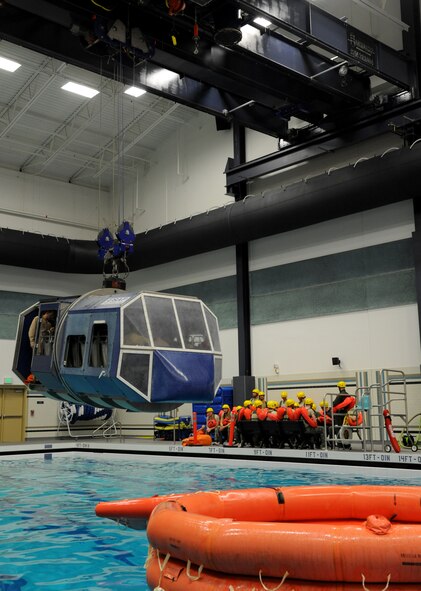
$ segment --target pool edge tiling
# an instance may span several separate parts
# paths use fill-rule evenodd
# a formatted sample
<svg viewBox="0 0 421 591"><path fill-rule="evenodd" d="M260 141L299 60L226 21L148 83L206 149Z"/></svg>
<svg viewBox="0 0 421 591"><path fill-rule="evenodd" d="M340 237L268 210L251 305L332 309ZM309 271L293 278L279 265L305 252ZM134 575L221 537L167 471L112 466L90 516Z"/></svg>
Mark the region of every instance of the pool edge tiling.
<svg viewBox="0 0 421 591"><path fill-rule="evenodd" d="M199 447L184 447L178 442L165 442L126 440L121 441L107 440L78 439L62 441L37 441L18 444L0 445L0 458L8 456L46 453L81 452L143 455L151 457L184 458L188 459L201 458L206 458L220 461L231 460L247 461L254 460L269 464L287 463L347 466L370 466L384 468L394 468L416 470L421 469L421 454L417 453L373 451L311 450L293 450L262 448L246 448L213 446Z"/></svg>

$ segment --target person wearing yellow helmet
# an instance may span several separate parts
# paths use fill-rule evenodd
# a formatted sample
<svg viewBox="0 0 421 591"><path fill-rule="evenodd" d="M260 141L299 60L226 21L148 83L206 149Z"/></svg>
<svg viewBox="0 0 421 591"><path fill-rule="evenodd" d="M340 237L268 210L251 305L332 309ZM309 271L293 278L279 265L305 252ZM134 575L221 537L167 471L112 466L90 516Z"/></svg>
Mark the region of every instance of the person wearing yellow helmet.
<svg viewBox="0 0 421 591"><path fill-rule="evenodd" d="M266 408L265 393L263 391L259 391L258 400L262 403L261 406L264 410Z"/></svg>
<svg viewBox="0 0 421 591"><path fill-rule="evenodd" d="M273 400L269 400L267 403L267 409L266 416L267 420L274 421L279 421L279 417L278 412L279 404L277 401Z"/></svg>
<svg viewBox="0 0 421 591"><path fill-rule="evenodd" d="M332 421L331 417L328 413L329 409L329 402L325 399L324 399L319 403L320 407L320 410L318 414L318 421L319 425L324 425L325 421L327 425L331 425Z"/></svg>
<svg viewBox="0 0 421 591"><path fill-rule="evenodd" d="M263 405L261 400L257 399L258 400L255 400L251 414L250 420L255 421L259 420L259 418L263 408Z"/></svg>
<svg viewBox="0 0 421 591"><path fill-rule="evenodd" d="M254 403L259 397L260 390L258 388L254 388L251 393L251 397L250 398L251 404L255 404Z"/></svg>
<svg viewBox="0 0 421 591"><path fill-rule="evenodd" d="M251 400L245 400L243 404L243 406L239 411L237 421L248 420L250 420L251 414L253 408Z"/></svg>
<svg viewBox="0 0 421 591"><path fill-rule="evenodd" d="M260 425L257 424L261 410L262 402L258 399L253 401L249 400L244 401L244 408L240 410L238 420L238 428L240 435L240 448L248 445L252 447L259 447L261 443L261 434Z"/></svg>
<svg viewBox="0 0 421 591"><path fill-rule="evenodd" d="M288 398L288 392L286 391L281 391L280 398L280 406L282 406L286 407L286 401Z"/></svg>
<svg viewBox="0 0 421 591"><path fill-rule="evenodd" d="M219 413L218 414L219 422L218 420L218 425L216 429L216 433L215 438L218 443L223 444L228 438L229 432L229 428L231 421L231 410L228 404L223 404Z"/></svg>
<svg viewBox="0 0 421 591"><path fill-rule="evenodd" d="M304 402L306 397L306 395L303 391L299 391L297 394L297 398L299 402L298 405L299 407L304 406Z"/></svg>
<svg viewBox="0 0 421 591"><path fill-rule="evenodd" d="M300 408L300 415L302 420L303 420L305 432L299 446L301 449L310 448L310 449L319 448L324 445L324 428L318 425L317 416L312 407L314 403L313 398L307 397L304 402L304 406Z"/></svg>
<svg viewBox="0 0 421 591"><path fill-rule="evenodd" d="M217 428L219 423L219 419L217 415L215 415L214 410L211 406L206 409L206 424L204 427L205 432L213 437L215 436L216 428Z"/></svg>
<svg viewBox="0 0 421 591"><path fill-rule="evenodd" d="M339 392L335 399L333 400L332 405L334 429L336 437L339 437L339 433L348 412L355 406L356 402L355 395L351 394L346 391L346 383L343 381L339 381L337 385ZM339 441L336 444L338 448L351 449L351 444L344 444Z"/></svg>
<svg viewBox="0 0 421 591"><path fill-rule="evenodd" d="M297 421L299 417L298 416L296 412L295 405L295 401L292 399L287 399L286 402L286 412L284 416L285 419L293 421Z"/></svg>

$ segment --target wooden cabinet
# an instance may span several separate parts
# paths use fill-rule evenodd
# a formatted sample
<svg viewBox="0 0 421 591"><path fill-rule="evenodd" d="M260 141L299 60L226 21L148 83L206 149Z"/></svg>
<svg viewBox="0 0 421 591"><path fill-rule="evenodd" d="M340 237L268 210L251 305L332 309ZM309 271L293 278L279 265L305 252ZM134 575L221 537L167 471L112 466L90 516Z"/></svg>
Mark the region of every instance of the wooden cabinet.
<svg viewBox="0 0 421 591"><path fill-rule="evenodd" d="M26 387L22 386L4 386L0 385L0 443L13 443L25 441L26 399Z"/></svg>

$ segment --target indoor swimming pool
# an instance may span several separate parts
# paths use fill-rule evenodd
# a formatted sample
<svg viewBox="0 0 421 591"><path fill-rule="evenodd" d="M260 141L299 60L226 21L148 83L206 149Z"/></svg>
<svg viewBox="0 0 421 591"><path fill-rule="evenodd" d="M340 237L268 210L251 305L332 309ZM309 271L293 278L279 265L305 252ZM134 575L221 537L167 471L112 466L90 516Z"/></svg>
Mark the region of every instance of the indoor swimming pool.
<svg viewBox="0 0 421 591"><path fill-rule="evenodd" d="M266 486L317 484L404 484L421 486L421 474L390 470L358 469L359 473L339 471L333 466L314 470L307 466L289 465L285 467L238 466L235 462L185 462L166 458L149 460L132 456L104 454L87 454L79 455L71 453L40 456L24 456L0 460L1 481L0 490L1 513L0 518L0 591L117 591L122 590L147 591L144 565L148 548L145 532L131 530L95 516L95 507L98 502L176 492Z"/></svg>

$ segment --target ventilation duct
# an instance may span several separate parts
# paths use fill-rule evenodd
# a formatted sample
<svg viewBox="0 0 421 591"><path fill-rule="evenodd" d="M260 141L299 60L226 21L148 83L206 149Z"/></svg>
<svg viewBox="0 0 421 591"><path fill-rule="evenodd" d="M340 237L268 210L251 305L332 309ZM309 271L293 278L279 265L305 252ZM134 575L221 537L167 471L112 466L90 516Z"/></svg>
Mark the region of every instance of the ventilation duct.
<svg viewBox="0 0 421 591"><path fill-rule="evenodd" d="M251 197L227 206L169 224L137 235L134 253L130 255L128 262L132 271L141 269L299 228L411 198L418 199L419 164L420 157L418 149L403 148L332 172L323 174L267 193L261 197ZM94 241L69 240L12 230L4 229L0 232L0 264L71 273L102 273L102 265L97 256L97 247Z"/></svg>

